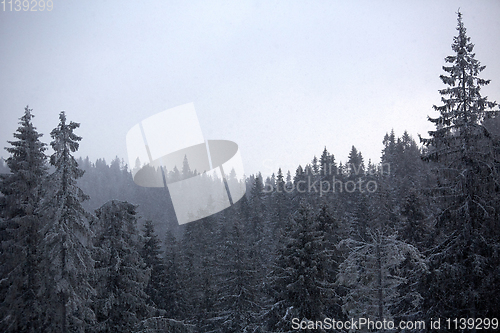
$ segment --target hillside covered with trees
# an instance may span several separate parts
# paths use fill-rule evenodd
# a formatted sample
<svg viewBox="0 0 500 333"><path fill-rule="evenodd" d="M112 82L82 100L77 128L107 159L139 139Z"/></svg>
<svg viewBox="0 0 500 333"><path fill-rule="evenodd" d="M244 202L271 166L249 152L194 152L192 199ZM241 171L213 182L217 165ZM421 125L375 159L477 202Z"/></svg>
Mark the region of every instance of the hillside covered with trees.
<svg viewBox="0 0 500 333"><path fill-rule="evenodd" d="M129 168L118 157L109 163L74 157L79 148L78 123L68 121L63 111L50 135L53 154L46 156L47 146L34 125L34 112L26 106L8 150L9 156L0 166L0 332L294 332L299 328L309 332L348 331L351 319L368 318L374 322L394 322L396 331L428 332L439 317L443 331L468 331L497 328L500 315L500 125L498 105L481 94L481 88L490 82L479 77L485 67L478 63L459 12L457 31L442 76L441 105L433 106L440 116L428 119L436 128L417 142L406 132L398 138L392 130L381 139L383 146L379 165L366 160L354 145L346 159L341 162L326 149L292 172L279 169L265 180L260 173L246 177L247 194L233 206L217 214L180 226L165 188L145 188L135 185ZM188 179L197 173L186 163L166 173L167 179ZM474 318L472 322L446 322L446 318ZM360 331L385 331L375 325L360 327ZM329 328L328 317L343 324ZM400 322L416 324L397 328Z"/></svg>

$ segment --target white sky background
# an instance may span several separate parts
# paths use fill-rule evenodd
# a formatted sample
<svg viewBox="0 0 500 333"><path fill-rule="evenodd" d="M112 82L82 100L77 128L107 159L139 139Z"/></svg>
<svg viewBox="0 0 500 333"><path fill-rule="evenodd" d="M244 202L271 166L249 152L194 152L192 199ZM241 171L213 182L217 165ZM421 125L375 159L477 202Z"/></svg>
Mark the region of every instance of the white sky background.
<svg viewBox="0 0 500 333"><path fill-rule="evenodd" d="M261 171L267 176L281 166L294 172L298 164L305 165L326 146L338 161L345 161L351 146L355 145L365 158L378 162L384 134L393 128L399 137L405 129L416 139L418 133L426 136L431 127L426 115L436 116L431 105L441 103L438 90L445 87L440 78L445 57L452 54L451 44L456 32L456 12L460 6L468 32L475 46L476 58L487 67L480 76L493 82L482 91L491 100L500 101L500 1L226 1L85 1L53 0L54 8L51 12L0 12L0 146L7 146L26 105L34 109L34 122L46 143L50 142L50 131L57 125L59 112L66 109L69 120L82 123L76 133L83 137L77 156L88 156L93 160L104 157L108 163L116 156L127 160L125 138L127 131L140 121L161 111L190 102L194 103L205 138L232 140L239 145L247 174ZM5 150L0 156L9 156Z"/></svg>

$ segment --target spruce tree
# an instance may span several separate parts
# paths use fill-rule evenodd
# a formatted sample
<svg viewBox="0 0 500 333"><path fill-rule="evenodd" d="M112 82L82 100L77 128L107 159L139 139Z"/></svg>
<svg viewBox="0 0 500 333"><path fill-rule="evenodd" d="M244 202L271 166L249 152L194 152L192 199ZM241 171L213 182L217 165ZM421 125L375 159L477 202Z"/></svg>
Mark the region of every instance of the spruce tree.
<svg viewBox="0 0 500 333"><path fill-rule="evenodd" d="M335 192L341 192L340 198L343 200L343 207L340 208L345 211L345 215L350 222L350 231L353 238L362 241L367 240L370 227L370 223L371 217L368 209L369 205L369 200L366 188L367 180L365 176L365 171L363 158L361 153L353 145L348 157L348 161L345 165L345 175L339 178L344 181L338 186L334 184L335 188Z"/></svg>
<svg viewBox="0 0 500 333"><path fill-rule="evenodd" d="M289 212L290 208L288 204L289 200L289 195L286 191L286 183L285 183L281 168L279 168L276 178L276 184L275 189L270 196L271 216L271 222L273 226L273 234L276 235L282 228L287 219Z"/></svg>
<svg viewBox="0 0 500 333"><path fill-rule="evenodd" d="M291 331L291 319L295 317L301 320L322 320L326 314L325 312L326 302L331 299L333 288L329 274L330 257L325 249L324 233L321 229L316 216L309 204L303 202L288 226L271 275L271 293L274 303L269 313L268 328L278 332L286 332Z"/></svg>
<svg viewBox="0 0 500 333"><path fill-rule="evenodd" d="M165 317L176 319L185 319L187 307L186 300L183 296L185 285L182 278L180 249L177 241L172 231L168 229L165 239L164 263L165 267L164 272L164 279L165 283L161 291L162 302L158 306L166 311Z"/></svg>
<svg viewBox="0 0 500 333"><path fill-rule="evenodd" d="M199 291L199 286L201 283L200 270L202 237L203 237L199 226L201 222L196 221L187 224L184 228L182 237L179 247L179 258L180 276L182 291L181 298L185 300L186 312L182 314L184 319L194 320L197 325L199 325L199 314L202 310L200 299L202 292ZM175 260L177 256L172 252L166 252L166 259ZM172 251L173 249L174 239L170 239L170 245ZM168 271L175 274L170 268ZM175 268L172 263L170 267Z"/></svg>
<svg viewBox="0 0 500 333"><path fill-rule="evenodd" d="M0 190L6 198L6 204L9 210L6 217L23 216L33 213L38 207L40 199L40 185L47 173L46 157L45 152L47 146L38 139L44 135L38 133L33 125L32 120L34 116L28 106L26 106L24 115L20 119L20 126L14 136L18 141L7 141L13 146L5 148L11 155L6 161L11 173L0 175Z"/></svg>
<svg viewBox="0 0 500 333"><path fill-rule="evenodd" d="M348 255L340 266L337 283L346 288L343 298L343 310L348 317L359 318L375 318L379 320L394 320L396 315L401 318L402 313L395 313L392 309L397 309L401 298L398 292L398 287L407 281L411 276L407 271L401 270L401 265L408 259L415 269L421 271L427 268L419 251L414 247L396 239L396 234L389 231L375 230L369 232L369 241L358 241L350 238L342 240L339 245L348 249ZM422 297L416 291L404 296L416 305Z"/></svg>
<svg viewBox="0 0 500 333"><path fill-rule="evenodd" d="M354 178L356 178L364 174L365 168L364 164L364 160L361 153L354 147L356 146L352 146L351 150L348 157L348 162L346 165L348 173L349 173L349 177Z"/></svg>
<svg viewBox="0 0 500 333"><path fill-rule="evenodd" d="M201 329L207 329L212 323L208 320L213 317L214 311L214 304L216 300L216 293L215 278L213 274L214 267L216 263L216 249L214 223L214 217L210 216L194 222L188 223L185 227L181 245L181 271L182 289L183 293L182 297L185 301L185 305L187 310L184 315Z"/></svg>
<svg viewBox="0 0 500 333"><path fill-rule="evenodd" d="M336 175L337 171L337 167L335 161L334 155L330 154L325 147L323 151L319 161L320 165L320 173L322 177L320 177L324 180L330 180L332 176Z"/></svg>
<svg viewBox="0 0 500 333"><path fill-rule="evenodd" d="M186 155L185 155L183 160L182 173L182 178L185 179L191 178L194 174L194 173L195 172L191 171L188 160Z"/></svg>
<svg viewBox="0 0 500 333"><path fill-rule="evenodd" d="M43 215L44 225L41 231L43 237L41 247L43 257L42 264L44 268L43 291L43 297L45 309L44 326L47 331L68 332L83 332L89 322L93 322L94 314L90 307L90 303L94 290L88 282L94 273L93 260L88 246L90 239L90 231L88 225L88 219L89 215L82 206L82 201L88 198L78 186L76 182L83 174L72 154L78 150L80 137L72 132L80 125L73 122L67 123L65 112L60 112L60 124L51 132L53 153L50 159L50 163L55 169L45 184L44 197L40 210Z"/></svg>
<svg viewBox="0 0 500 333"><path fill-rule="evenodd" d="M247 232L248 237L254 245L250 254L253 259L264 268L259 273L265 275L267 270L268 264L267 259L270 253L272 229L268 219L269 213L269 207L266 193L264 193L264 186L262 180L262 175L259 173L255 178L250 193L250 205L252 212Z"/></svg>
<svg viewBox="0 0 500 333"><path fill-rule="evenodd" d="M342 261L342 252L339 248L339 242L346 237L347 232L339 222L334 214L331 213L326 202L323 202L320 206L316 220L318 224L318 230L324 234L324 249L328 259L329 263L326 267L326 275L330 277L329 280L333 281L339 273L339 266ZM344 317L341 306L340 289L338 286L334 286L329 294L325 298L325 314L333 318L336 318L340 320Z"/></svg>
<svg viewBox="0 0 500 333"><path fill-rule="evenodd" d="M144 225L143 234L143 243L141 251L141 255L144 261L146 266L150 271L151 275L145 291L150 297L152 304L160 308L165 308L164 299L162 296L162 292L164 288L165 281L164 279L165 267L162 256L161 243L155 232L153 223L151 220L147 220Z"/></svg>
<svg viewBox="0 0 500 333"><path fill-rule="evenodd" d="M41 225L37 210L40 203L40 186L47 174L45 146L39 139L42 135L38 133L32 123L33 114L31 109L26 106L24 115L20 119L20 126L14 136L17 140L8 142L13 146L5 149L12 155L6 161L11 173L0 175L0 190L5 196L5 204L7 209L5 213L7 219L0 224L1 231L3 235L1 251L1 273L0 278L3 282L0 296L3 301L0 310L4 314L0 320L2 331L13 331L34 332L40 325L39 319L42 312L38 297L40 286L40 255L39 251L40 241L38 234Z"/></svg>
<svg viewBox="0 0 500 333"><path fill-rule="evenodd" d="M147 303L148 296L145 291L148 285L150 271L147 267L139 252L141 247L137 229L136 206L129 203L114 200L106 203L95 212L97 218L92 227L95 235L93 240L95 267L96 272L94 282L97 294L94 304L97 322L93 329L94 332L132 332L140 321L148 317L153 309Z"/></svg>
<svg viewBox="0 0 500 333"><path fill-rule="evenodd" d="M214 326L218 332L249 332L254 331L255 324L260 313L260 296L257 270L259 268L254 261L250 260L249 254L252 246L247 237L245 230L238 217L239 213L236 213L231 220L222 225L224 236L219 240L218 263L215 272L217 279L217 298L215 306L216 312L216 317L212 319Z"/></svg>
<svg viewBox="0 0 500 333"><path fill-rule="evenodd" d="M479 74L485 69L475 58L473 51L474 46L467 35L461 13L458 13L458 35L453 39L452 49L455 53L444 60L450 65L442 67L446 74L439 77L448 86L440 91L443 104L433 108L440 113L438 118L428 118L436 126L435 130L429 132L431 138L421 139L427 149L424 159L434 164L438 185L433 192L440 205L437 215L437 241L440 245L434 248L430 256L432 273L427 287L429 294L426 305L430 316L474 318L483 317L497 317L500 313L500 297L498 289L490 287L500 284L500 262L497 255L499 243L498 194L499 188L499 146L487 128L482 125L484 120L497 114L493 109L497 105L480 94L480 89L491 81L480 78Z"/></svg>
<svg viewBox="0 0 500 333"><path fill-rule="evenodd" d="M291 212L294 213L297 209L301 201L309 197L306 195L307 189L308 191L307 184L308 178L303 169L301 165L299 165L296 170L292 185L293 190L292 197L292 201L293 207L297 207Z"/></svg>

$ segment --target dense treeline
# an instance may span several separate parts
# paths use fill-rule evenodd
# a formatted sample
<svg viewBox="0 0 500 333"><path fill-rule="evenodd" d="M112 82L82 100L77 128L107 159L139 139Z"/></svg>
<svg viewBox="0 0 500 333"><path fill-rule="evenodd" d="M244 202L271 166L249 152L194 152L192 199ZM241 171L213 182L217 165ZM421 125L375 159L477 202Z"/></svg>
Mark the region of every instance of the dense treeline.
<svg viewBox="0 0 500 333"><path fill-rule="evenodd" d="M74 132L78 124L66 121L66 115L61 112L59 125L51 132L53 155L45 156L46 147L32 123L33 112L27 107L14 136L1 178L1 211L0 330L8 332L290 332L301 323L311 331L327 331L326 318L344 321L362 317L377 321L425 321L427 326L412 331L429 331L431 318L499 318L500 313L500 127L495 104L480 95L480 88L489 82L476 76L484 69L475 58L459 13L458 34L452 46L455 55L446 58L445 74L440 77L448 87L441 91L443 105L435 107L440 117L428 119L437 126L419 146L407 132L397 138L393 131L384 136L380 165L365 161L355 146L342 164L326 149L309 163L285 174L281 169L265 180L260 174L247 177L247 195L228 210L178 227L166 189L142 188L134 184L130 170L117 158L108 165L104 160L74 159L80 139ZM166 174L173 179L190 178L193 174L187 162Z"/></svg>

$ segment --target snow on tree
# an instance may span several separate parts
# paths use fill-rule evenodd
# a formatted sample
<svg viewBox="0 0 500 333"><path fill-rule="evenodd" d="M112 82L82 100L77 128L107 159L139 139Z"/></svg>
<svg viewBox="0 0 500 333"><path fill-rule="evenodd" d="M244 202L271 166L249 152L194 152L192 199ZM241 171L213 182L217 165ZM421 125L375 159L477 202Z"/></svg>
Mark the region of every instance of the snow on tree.
<svg viewBox="0 0 500 333"><path fill-rule="evenodd" d="M135 332L140 333L161 333L165 332L172 333L195 333L195 326L184 323L184 322L162 317L151 317L153 318L148 318L142 321L138 324Z"/></svg>
<svg viewBox="0 0 500 333"><path fill-rule="evenodd" d="M426 194L427 189L433 185L428 166L421 158L421 150L406 130L400 138L396 138L393 130L390 134L386 134L383 141L384 147L381 158L381 166L373 177L377 182L377 190L374 196L380 198L379 192L385 192L385 199L375 204L374 211L379 211L383 208L389 208L394 229L399 232L398 239L402 240L413 245L422 250L430 243L430 235L432 215L430 198Z"/></svg>
<svg viewBox="0 0 500 333"><path fill-rule="evenodd" d="M432 272L427 307L430 316L479 317L494 317L500 315L500 295L498 289L490 286L500 284L500 260L497 255L499 246L500 227L498 217L500 178L498 174L500 157L498 142L484 125L483 121L498 114L493 109L497 104L482 96L480 92L481 88L491 82L478 76L485 68L475 58L473 51L474 46L467 35L462 19L462 14L458 12L458 34L453 40L452 49L455 54L444 59L451 65L442 67L448 75L440 75L441 79L448 87L439 91L442 96L443 105L434 107L440 117L428 119L436 126L435 130L429 132L431 138L421 139L427 149L424 159L434 164L438 185L433 192L440 206L436 226L438 245L430 251L430 260Z"/></svg>
<svg viewBox="0 0 500 333"><path fill-rule="evenodd" d="M95 291L88 282L94 273L93 261L88 247L90 236L88 225L89 214L84 210L81 204L87 197L77 185L76 180L84 174L71 154L78 150L80 137L72 132L80 125L73 122L67 123L65 112L60 112L60 124L51 132L53 153L50 158L50 162L55 170L48 178L40 211L43 215L44 225L41 231L43 238L41 242L42 262L44 269L42 292L45 313L43 326L49 331L65 332L83 332L88 324L94 320L94 314L90 307L90 301Z"/></svg>
<svg viewBox="0 0 500 333"><path fill-rule="evenodd" d="M452 203L445 211L462 218L460 224L476 229L481 225L483 220L488 219L495 210L491 199L491 192L499 187L496 169L498 162L498 148L488 130L482 125L482 121L495 115L496 102L490 102L480 94L481 87L489 84L490 80L481 79L477 76L487 66L481 66L472 52L474 47L466 33L461 13L458 13L458 36L454 37L452 48L456 55L449 56L444 60L452 65L442 67L449 75L440 75L441 79L448 87L439 91L442 96L443 105L433 107L441 115L436 118L428 118L437 128L433 131L429 131L431 138L421 138L422 143L428 148L424 160L436 162L439 186L438 191L446 203Z"/></svg>
<svg viewBox="0 0 500 333"><path fill-rule="evenodd" d="M397 239L395 234L384 233L379 230L369 232L369 241L360 241L349 238L341 241L338 247L345 247L349 253L344 262L340 264L337 284L346 288L343 298L343 310L348 317L357 318L361 317L382 320L393 320L395 315L390 309L397 303L400 297L398 287L408 279L402 274L401 265L405 260L411 260L415 266L422 270L426 267L421 255L416 248ZM411 297L416 306L422 297L414 292Z"/></svg>
<svg viewBox="0 0 500 333"><path fill-rule="evenodd" d="M318 214L316 218L318 225L318 230L324 233L324 249L328 257L329 264L326 267L327 273L325 273L331 277L334 277L329 280L334 280L339 272L339 266L342 261L342 252L339 250L338 245L341 239L345 238L347 232L341 225L334 214L331 213L326 203L325 202L320 205ZM341 301L338 286L335 286L325 302L325 314L333 318L336 318L340 320L343 318L343 313L341 307Z"/></svg>
<svg viewBox="0 0 500 333"><path fill-rule="evenodd" d="M9 208L8 216L22 216L34 213L38 206L40 197L40 185L47 172L46 157L45 153L46 149L46 144L42 143L39 139L43 135L38 133L33 125L32 120L34 116L31 109L26 106L24 115L20 119L20 126L14 136L18 141L7 141L13 146L5 148L11 155L6 161L11 173L0 175L0 191L5 195L7 207Z"/></svg>
<svg viewBox="0 0 500 333"><path fill-rule="evenodd" d="M322 320L325 315L325 304L330 298L333 292L333 285L329 280L329 269L330 259L324 243L324 232L320 228L317 218L309 204L303 202L289 223L270 278L272 296L274 303L268 315L269 317L268 324L270 329L280 332L288 332L291 328L291 317L308 320Z"/></svg>
<svg viewBox="0 0 500 333"><path fill-rule="evenodd" d="M270 210L268 196L264 191L264 186L262 180L262 175L259 173L255 178L250 193L249 205L252 212L246 232L246 236L252 245L249 256L256 265L260 267L258 273L262 279L265 277L269 269L269 258L272 256L271 251L273 240L273 227L270 222L269 218L272 212Z"/></svg>
<svg viewBox="0 0 500 333"><path fill-rule="evenodd" d="M148 317L153 309L147 303L148 296L145 291L148 285L150 272L139 252L141 247L137 229L136 206L126 202L113 200L106 203L96 211L96 220L91 224L94 232L93 245L94 245L95 275L94 283L97 294L93 307L96 315L97 322L93 329L94 332L131 332L140 321Z"/></svg>
<svg viewBox="0 0 500 333"><path fill-rule="evenodd" d="M261 307L259 303L260 290L258 281L257 271L260 267L249 257L252 245L246 235L245 229L239 220L237 213L231 220L221 225L224 236L220 238L219 245L218 263L214 272L217 279L217 299L215 304L216 316L211 320L218 332L253 332L261 311Z"/></svg>
<svg viewBox="0 0 500 333"><path fill-rule="evenodd" d="M187 311L183 314L195 323L199 329L205 328L211 324L208 320L213 317L214 309L214 304L217 298L214 272L214 268L216 264L216 248L215 235L216 229L215 216L209 216L200 220L186 224L181 244L181 274L183 297Z"/></svg>
<svg viewBox="0 0 500 333"><path fill-rule="evenodd" d="M47 174L46 155L45 156L46 145L38 139L43 135L38 133L32 123L33 114L31 109L26 106L24 115L20 119L20 126L14 136L18 141L8 141L12 146L5 149L12 155L6 161L11 173L0 175L0 191L5 195L6 213L7 220L0 222L0 228L7 238L2 241L1 268L2 292L0 296L2 300L2 315L0 327L5 332L16 331L33 332L40 326L39 319L42 312L38 299L40 273L39 260L39 236L40 222L37 211L40 201L40 186Z"/></svg>

